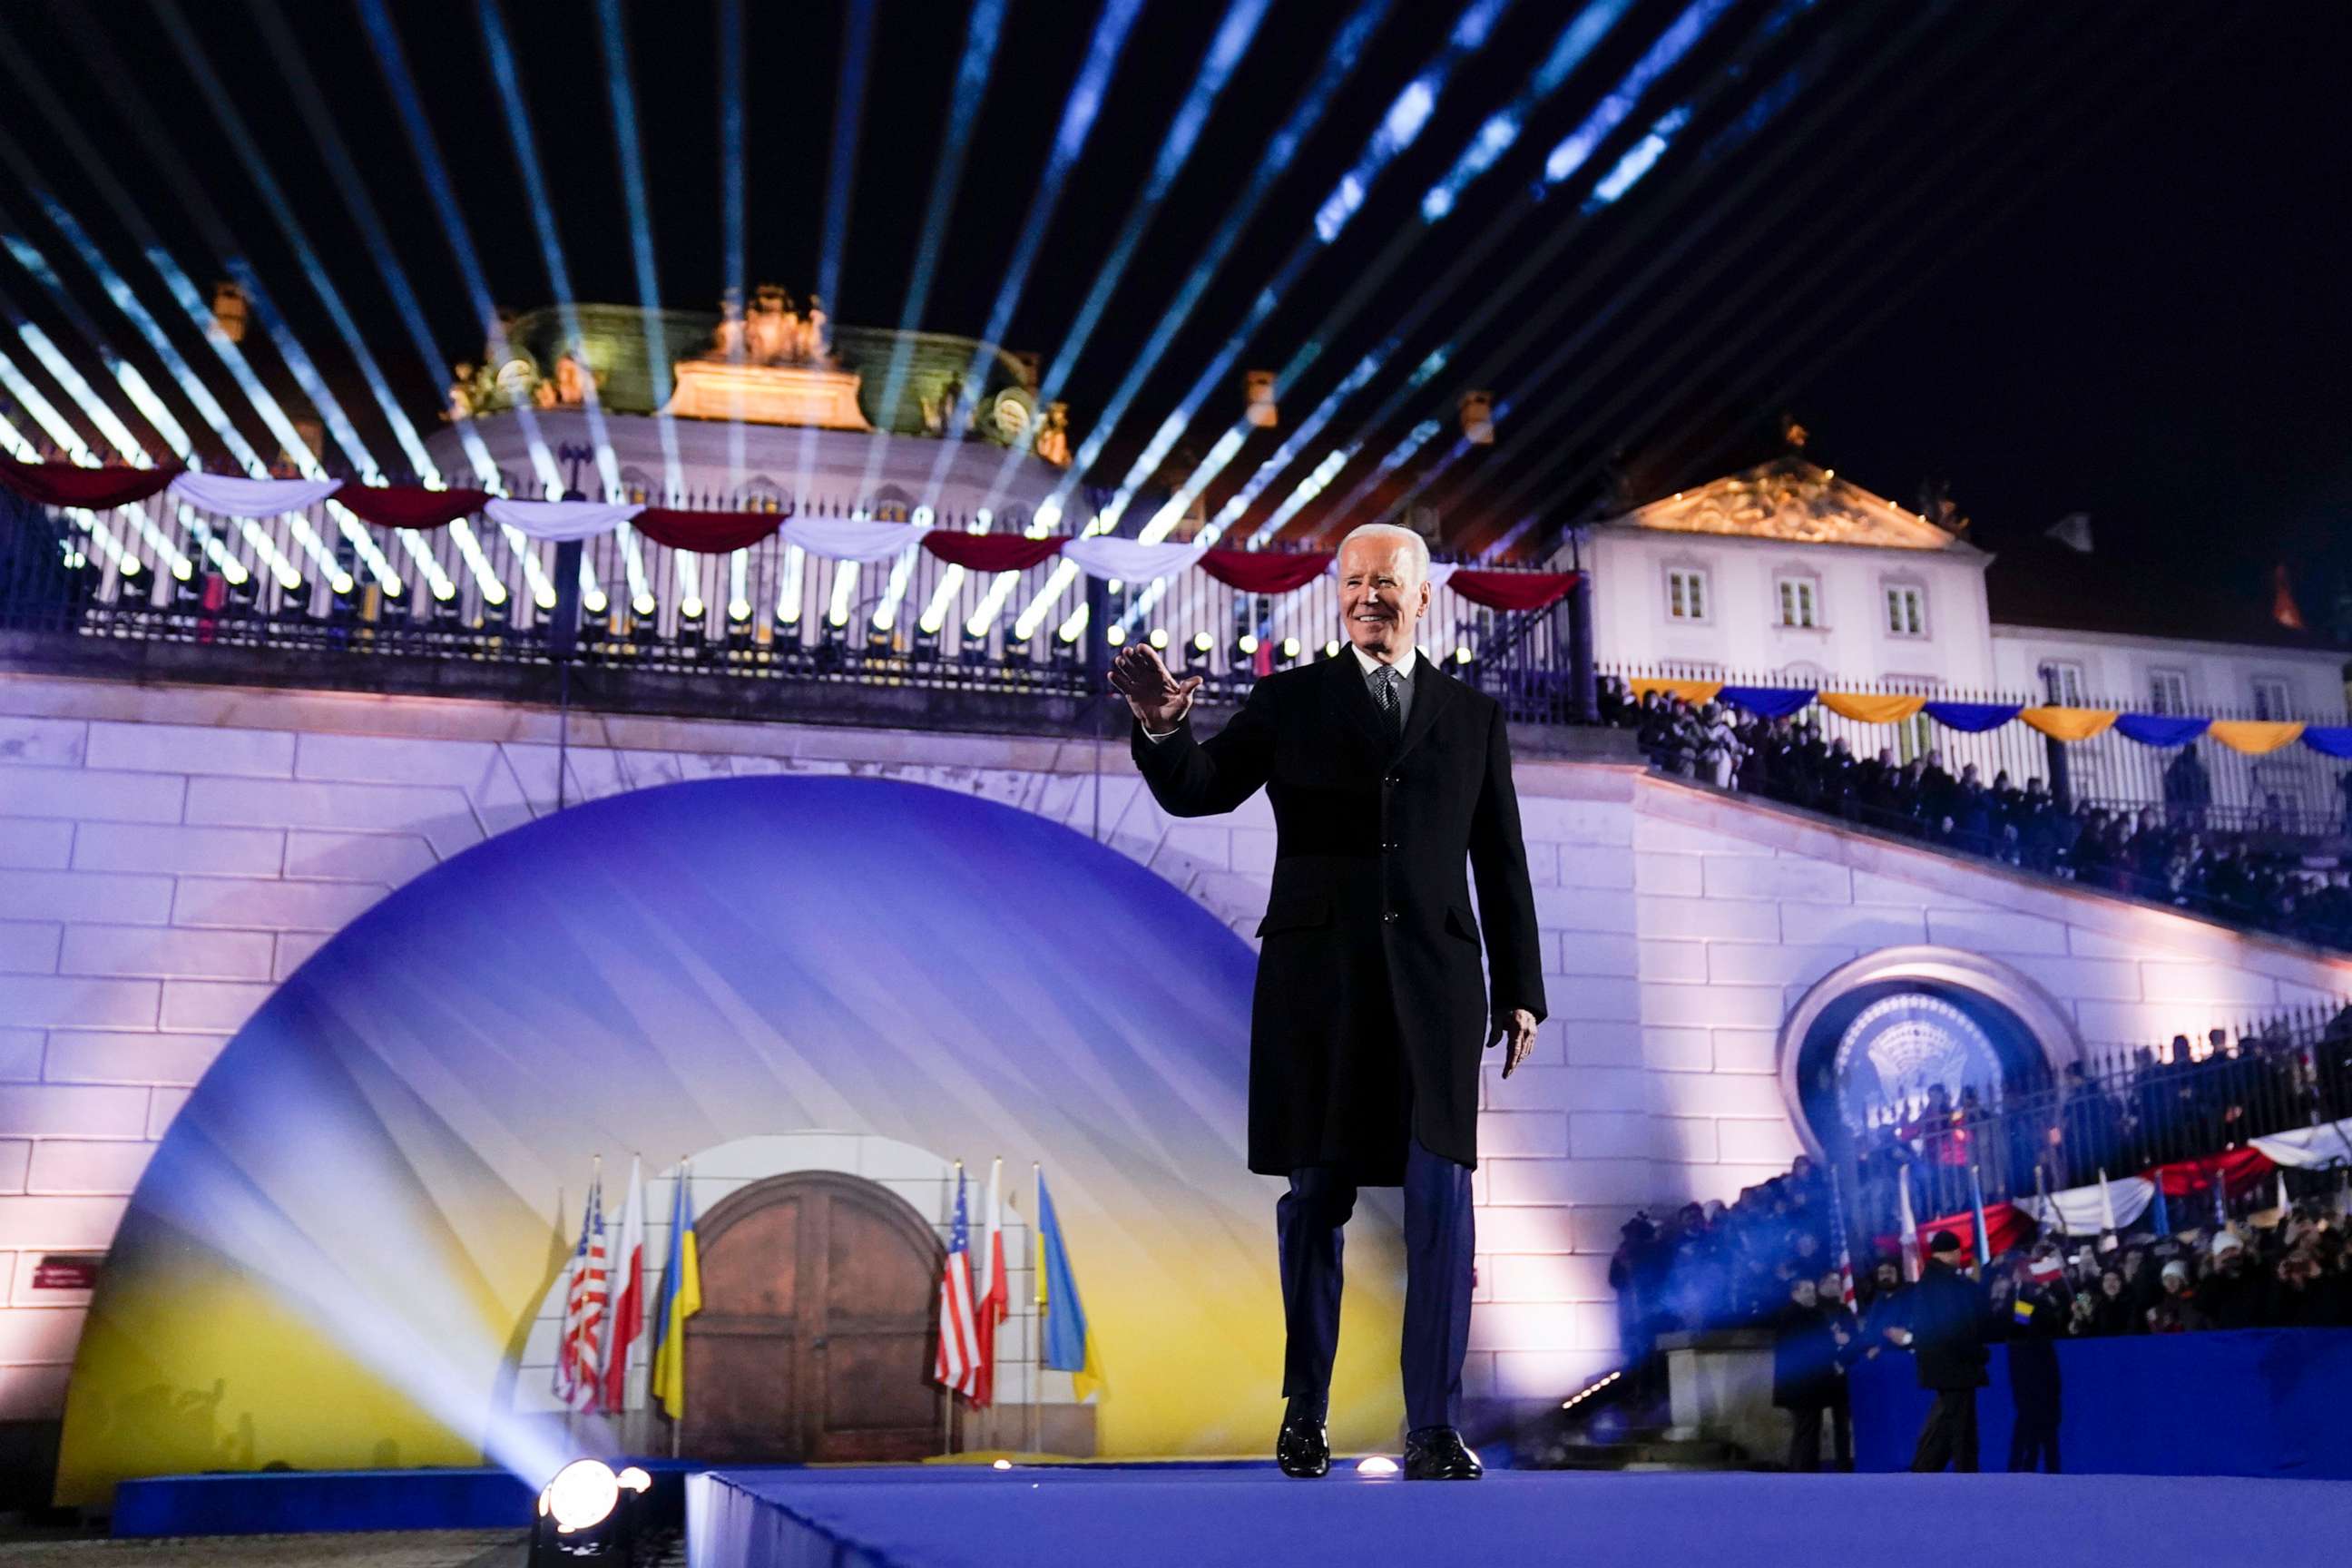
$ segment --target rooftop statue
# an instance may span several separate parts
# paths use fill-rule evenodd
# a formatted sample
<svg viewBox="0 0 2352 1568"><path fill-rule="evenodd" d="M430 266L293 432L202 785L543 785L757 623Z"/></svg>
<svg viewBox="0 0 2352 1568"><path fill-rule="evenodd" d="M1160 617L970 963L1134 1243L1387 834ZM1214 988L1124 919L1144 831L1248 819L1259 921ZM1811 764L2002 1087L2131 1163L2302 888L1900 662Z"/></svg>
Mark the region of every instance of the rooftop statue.
<svg viewBox="0 0 2352 1568"><path fill-rule="evenodd" d="M712 346L700 359L757 366L808 366L835 369L827 316L820 298L812 294L805 315L796 309L789 290L772 283L758 286L747 312L738 291L730 289L722 297L720 320L713 333Z"/></svg>
<svg viewBox="0 0 2352 1568"><path fill-rule="evenodd" d="M803 313L782 285L759 284L747 310L739 292L730 289L720 301L720 316L708 350L675 363L676 388L666 412L678 417L726 419L856 430L871 428L857 401L859 376L840 367L834 358L827 315L819 298L812 294Z"/></svg>

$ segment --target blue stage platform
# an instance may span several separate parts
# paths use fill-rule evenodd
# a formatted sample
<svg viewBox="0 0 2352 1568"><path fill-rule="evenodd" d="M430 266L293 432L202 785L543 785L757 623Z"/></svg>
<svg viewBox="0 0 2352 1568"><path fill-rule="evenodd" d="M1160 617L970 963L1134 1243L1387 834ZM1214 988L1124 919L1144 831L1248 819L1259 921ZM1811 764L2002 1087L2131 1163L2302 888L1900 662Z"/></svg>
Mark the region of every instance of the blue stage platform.
<svg viewBox="0 0 2352 1568"><path fill-rule="evenodd" d="M121 1538L331 1532L402 1530L527 1529L532 1521L537 1489L503 1469L451 1468L404 1470L243 1472L158 1477L127 1480L118 1488L110 1520L111 1533ZM678 1488L685 1475L701 1468L688 1461L653 1458L612 1462L636 1464L652 1474L656 1505L675 1520Z"/></svg>
<svg viewBox="0 0 2352 1568"><path fill-rule="evenodd" d="M1409 1483L1339 1472L1318 1482L1290 1481L1271 1467L1169 1466L728 1471L690 1476L687 1489L689 1568L1326 1568L1568 1563L1581 1568L1813 1568L1863 1555L1918 1568L1968 1568L2057 1556L2071 1568L2139 1568L2152 1562L2227 1564L2319 1560L2352 1526L2352 1484L2201 1478L1495 1473L1478 1484Z"/></svg>

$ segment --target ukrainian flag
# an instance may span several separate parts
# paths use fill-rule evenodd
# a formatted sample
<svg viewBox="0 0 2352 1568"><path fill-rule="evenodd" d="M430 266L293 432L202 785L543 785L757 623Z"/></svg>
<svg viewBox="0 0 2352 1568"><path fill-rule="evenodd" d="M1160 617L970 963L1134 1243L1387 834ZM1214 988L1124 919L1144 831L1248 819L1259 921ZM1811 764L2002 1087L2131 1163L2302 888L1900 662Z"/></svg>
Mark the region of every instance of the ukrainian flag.
<svg viewBox="0 0 2352 1568"><path fill-rule="evenodd" d="M1036 1176L1038 1305L1043 1317L1042 1363L1045 1368L1072 1372L1076 1396L1082 1402L1105 1387L1096 1341L1087 1320L1062 1233L1041 1170Z"/></svg>
<svg viewBox="0 0 2352 1568"><path fill-rule="evenodd" d="M655 1338L650 1393L673 1422L682 1420L685 1405L684 1329L686 1321L701 1308L698 1250L690 1197L690 1170L681 1162L674 1200L668 1256L656 1304Z"/></svg>

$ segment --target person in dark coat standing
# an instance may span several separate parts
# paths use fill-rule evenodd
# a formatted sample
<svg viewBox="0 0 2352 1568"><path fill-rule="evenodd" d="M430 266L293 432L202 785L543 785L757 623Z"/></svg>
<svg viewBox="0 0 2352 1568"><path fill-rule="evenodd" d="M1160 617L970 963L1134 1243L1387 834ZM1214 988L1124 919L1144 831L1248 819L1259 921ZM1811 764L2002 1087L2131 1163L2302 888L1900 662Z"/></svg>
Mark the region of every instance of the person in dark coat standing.
<svg viewBox="0 0 2352 1568"><path fill-rule="evenodd" d="M1790 1412L1793 1424L1786 1467L1792 1472L1815 1472L1822 1468L1822 1439L1825 1415L1846 1407L1845 1368L1853 1341L1850 1318L1834 1300L1824 1300L1813 1278L1801 1275L1791 1283L1790 1299L1774 1320L1773 1405ZM1850 1463L1851 1439L1849 1431L1840 1449L1840 1458Z"/></svg>
<svg viewBox="0 0 2352 1568"><path fill-rule="evenodd" d="M1329 1467L1324 1416L1339 1327L1342 1231L1360 1185L1402 1185L1408 1268L1402 1362L1408 1417L1407 1479L1475 1479L1480 1467L1457 1433L1472 1289L1473 1218L1470 1200L1483 1048L1507 1042L1505 1077L1525 1061L1545 1013L1540 946L1501 707L1415 651L1415 627L1429 605L1427 545L1409 530L1374 523L1351 531L1338 552L1347 647L1339 656L1262 678L1219 734L1197 741L1187 716L1202 678L1176 680L1149 646L1134 643L1115 659L1109 677L1134 713L1131 754L1161 809L1182 818L1229 812L1266 788L1278 836L1252 1012L1248 1167L1289 1181L1276 1214L1286 1317L1286 1412L1276 1451L1286 1474L1315 1477Z"/></svg>
<svg viewBox="0 0 2352 1568"><path fill-rule="evenodd" d="M1915 1451L1912 1471L1934 1473L1949 1467L1967 1474L1979 1469L1976 1391L1988 1384L1984 1297L1960 1263L1961 1244L1956 1233L1938 1230L1930 1245L1930 1258L1920 1280L1904 1296L1904 1322L1892 1330L1892 1337L1915 1351L1919 1384L1937 1395Z"/></svg>
<svg viewBox="0 0 2352 1568"><path fill-rule="evenodd" d="M2014 1416L2008 1467L2011 1471L2061 1473L2059 1436L2062 1410L2061 1374L2056 1342L2066 1335L2070 1304L2056 1287L2063 1273L2044 1268L2049 1282L2036 1277L2031 1258L2020 1258L2015 1262L2012 1287L2007 1294L2006 1336Z"/></svg>

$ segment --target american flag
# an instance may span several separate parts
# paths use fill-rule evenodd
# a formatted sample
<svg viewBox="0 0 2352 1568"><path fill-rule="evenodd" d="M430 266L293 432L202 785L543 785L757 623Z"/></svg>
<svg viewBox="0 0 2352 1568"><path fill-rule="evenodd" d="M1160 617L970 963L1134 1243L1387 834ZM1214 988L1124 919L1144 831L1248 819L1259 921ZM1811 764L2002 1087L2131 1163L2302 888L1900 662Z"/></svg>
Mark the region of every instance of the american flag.
<svg viewBox="0 0 2352 1568"><path fill-rule="evenodd" d="M936 1372L939 1384L969 1400L978 1394L981 1358L975 1332L976 1311L972 1296L970 1260L971 1245L964 1174L959 1163L951 1236L944 1264L940 1294L940 1333Z"/></svg>
<svg viewBox="0 0 2352 1568"><path fill-rule="evenodd" d="M1848 1310L1855 1310L1858 1300L1853 1265L1836 1184L1833 1181L1830 1184L1830 1205L1832 1243L1840 1278L1842 1305Z"/></svg>
<svg viewBox="0 0 2352 1568"><path fill-rule="evenodd" d="M587 1196L580 1241L569 1266L565 1311L553 1376L555 1397L571 1409L593 1409L600 1395L599 1367L609 1283L600 1176L593 1179Z"/></svg>

